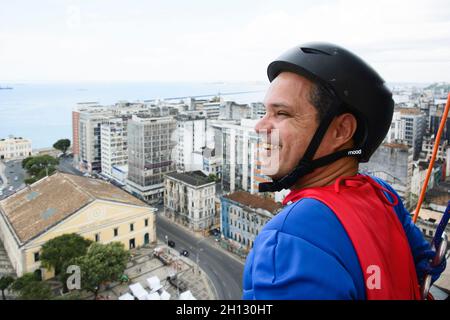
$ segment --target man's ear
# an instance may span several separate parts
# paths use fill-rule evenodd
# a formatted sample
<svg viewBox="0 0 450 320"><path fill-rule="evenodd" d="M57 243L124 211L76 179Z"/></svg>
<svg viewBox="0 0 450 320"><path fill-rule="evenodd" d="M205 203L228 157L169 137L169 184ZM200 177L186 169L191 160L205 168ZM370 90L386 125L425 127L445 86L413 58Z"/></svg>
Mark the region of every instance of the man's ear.
<svg viewBox="0 0 450 320"><path fill-rule="evenodd" d="M356 118L353 114L349 113L345 113L336 117L333 122L333 128L332 132L334 140L336 143L336 149L340 149L340 147L346 144L351 140L356 131L357 126L357 122Z"/></svg>

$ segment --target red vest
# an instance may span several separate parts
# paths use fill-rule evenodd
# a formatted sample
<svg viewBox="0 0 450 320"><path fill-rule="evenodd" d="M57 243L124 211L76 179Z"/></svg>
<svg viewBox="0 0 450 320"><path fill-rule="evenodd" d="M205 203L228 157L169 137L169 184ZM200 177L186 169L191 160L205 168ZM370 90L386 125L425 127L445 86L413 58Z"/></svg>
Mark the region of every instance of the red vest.
<svg viewBox="0 0 450 320"><path fill-rule="evenodd" d="M334 184L323 187L316 187L297 190L292 190L284 199L283 204L297 201L302 198L312 198L320 201L329 207L335 214L343 226L354 246L364 277L367 300L379 299L420 299L420 292L414 263L410 247L403 228L393 208L399 202L394 194L380 185L368 176L362 175L338 178ZM395 203L390 203L383 192L390 193Z"/></svg>

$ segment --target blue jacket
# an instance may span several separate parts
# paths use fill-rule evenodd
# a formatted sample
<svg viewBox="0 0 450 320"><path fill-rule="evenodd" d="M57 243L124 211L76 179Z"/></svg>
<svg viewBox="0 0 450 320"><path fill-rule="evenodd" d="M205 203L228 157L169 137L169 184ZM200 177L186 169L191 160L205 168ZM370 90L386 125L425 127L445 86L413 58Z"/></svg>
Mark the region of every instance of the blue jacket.
<svg viewBox="0 0 450 320"><path fill-rule="evenodd" d="M336 216L328 207L318 200L305 198L287 206L265 225L255 240L253 249L249 254L244 268L243 283L243 299L365 299L365 288L363 274L354 248L346 232ZM431 253L430 246L414 223L397 194L388 184L380 179L373 178L381 185L392 192L399 198L399 202L394 208L397 215L403 226L415 261L419 279L423 276L424 269ZM391 202L390 194L385 193Z"/></svg>

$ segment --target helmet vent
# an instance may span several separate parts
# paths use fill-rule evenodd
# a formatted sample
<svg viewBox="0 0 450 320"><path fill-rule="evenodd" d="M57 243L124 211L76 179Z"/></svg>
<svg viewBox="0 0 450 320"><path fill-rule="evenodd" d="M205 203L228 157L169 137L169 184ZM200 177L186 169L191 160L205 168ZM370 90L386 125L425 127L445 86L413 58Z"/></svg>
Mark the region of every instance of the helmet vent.
<svg viewBox="0 0 450 320"><path fill-rule="evenodd" d="M329 53L313 48L309 48L301 47L303 48L299 48L305 53L312 54L321 54L330 55Z"/></svg>

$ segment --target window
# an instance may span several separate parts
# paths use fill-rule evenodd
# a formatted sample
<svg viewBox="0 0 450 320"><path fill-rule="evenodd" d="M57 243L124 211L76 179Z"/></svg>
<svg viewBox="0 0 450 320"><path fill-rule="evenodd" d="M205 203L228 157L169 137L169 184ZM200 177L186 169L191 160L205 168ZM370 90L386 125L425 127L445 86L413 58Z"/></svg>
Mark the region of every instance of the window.
<svg viewBox="0 0 450 320"><path fill-rule="evenodd" d="M95 242L99 242L100 240L100 234L96 233L98 234L95 234Z"/></svg>
<svg viewBox="0 0 450 320"><path fill-rule="evenodd" d="M36 262L40 261L40 253L39 252L35 252L34 255L34 261Z"/></svg>
<svg viewBox="0 0 450 320"><path fill-rule="evenodd" d="M134 223L131 223L130 226L130 232L133 232L134 230Z"/></svg>
<svg viewBox="0 0 450 320"><path fill-rule="evenodd" d="M114 237L117 237L118 235L118 228L114 228Z"/></svg>
<svg viewBox="0 0 450 320"><path fill-rule="evenodd" d="M148 227L148 219L145 219L145 227Z"/></svg>

